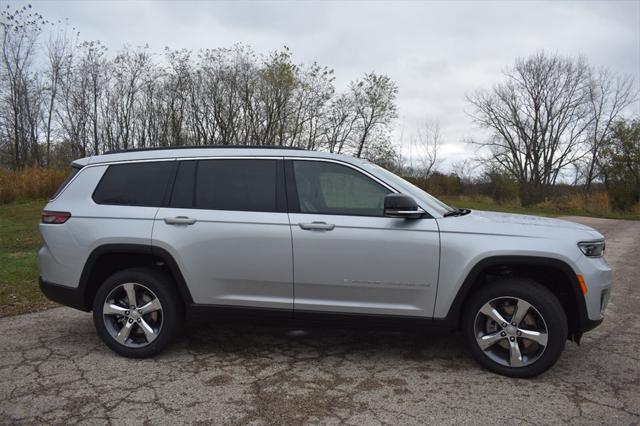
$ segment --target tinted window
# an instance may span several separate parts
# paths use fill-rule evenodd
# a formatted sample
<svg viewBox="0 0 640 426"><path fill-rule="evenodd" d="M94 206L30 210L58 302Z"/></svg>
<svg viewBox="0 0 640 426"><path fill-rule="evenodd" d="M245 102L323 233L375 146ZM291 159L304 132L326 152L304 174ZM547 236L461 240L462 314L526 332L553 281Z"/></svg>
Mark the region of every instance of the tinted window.
<svg viewBox="0 0 640 426"><path fill-rule="evenodd" d="M126 164L118 164L109 166L93 194L94 201L99 204L107 204L141 206L152 206L156 207L162 205L167 184L175 163L170 161L150 162Z"/></svg>
<svg viewBox="0 0 640 426"><path fill-rule="evenodd" d="M352 215L383 216L383 204L385 195L391 192L383 186L374 181L363 174L349 167L329 162L301 161L294 161L294 172L301 213L339 214Z"/></svg>
<svg viewBox="0 0 640 426"><path fill-rule="evenodd" d="M196 174L195 208L217 210L256 211L271 212L276 211L276 160L203 160L198 162Z"/></svg>

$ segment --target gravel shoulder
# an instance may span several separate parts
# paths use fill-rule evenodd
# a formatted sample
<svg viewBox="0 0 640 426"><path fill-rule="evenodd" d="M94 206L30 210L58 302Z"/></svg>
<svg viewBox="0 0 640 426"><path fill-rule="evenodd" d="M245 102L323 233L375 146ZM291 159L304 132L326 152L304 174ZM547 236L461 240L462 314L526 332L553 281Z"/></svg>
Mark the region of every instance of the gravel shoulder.
<svg viewBox="0 0 640 426"><path fill-rule="evenodd" d="M637 278L640 274L640 222L573 217L566 218L595 227L607 237L607 259L614 268L614 287L604 324L584 336L580 347L570 342L555 368L533 380L510 379L485 372L469 357L460 335L436 336L405 332L377 332L373 330L309 330L300 333L284 328L208 323L188 326L184 336L169 350L152 360L130 360L113 355L96 337L90 314L62 308L0 319L0 423L123 423L127 424L201 422L221 424L292 424L311 423L334 424L471 424L501 422L511 423L630 424L640 422L640 295Z"/></svg>

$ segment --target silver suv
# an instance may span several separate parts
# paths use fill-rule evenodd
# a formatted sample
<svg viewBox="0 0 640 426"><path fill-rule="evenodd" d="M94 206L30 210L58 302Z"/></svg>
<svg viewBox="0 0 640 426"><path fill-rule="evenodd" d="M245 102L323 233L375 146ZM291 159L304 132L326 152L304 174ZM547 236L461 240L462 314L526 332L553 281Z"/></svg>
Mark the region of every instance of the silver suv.
<svg viewBox="0 0 640 426"><path fill-rule="evenodd" d="M44 209L40 231L45 243L39 252L40 288L49 299L85 311L92 311L97 333L112 350L127 357L150 357L169 345L179 331L185 314L197 312L262 320L271 318L305 322L323 320L342 326L355 321L369 321L372 327L411 326L462 331L473 355L486 368L507 376L528 377L542 373L557 361L568 338L578 343L583 333L601 323L609 295L612 271L603 257L604 237L592 228L562 220L451 208L398 176L364 160L332 154L289 149L222 148L196 148L131 150L80 159L72 163L74 172Z"/></svg>

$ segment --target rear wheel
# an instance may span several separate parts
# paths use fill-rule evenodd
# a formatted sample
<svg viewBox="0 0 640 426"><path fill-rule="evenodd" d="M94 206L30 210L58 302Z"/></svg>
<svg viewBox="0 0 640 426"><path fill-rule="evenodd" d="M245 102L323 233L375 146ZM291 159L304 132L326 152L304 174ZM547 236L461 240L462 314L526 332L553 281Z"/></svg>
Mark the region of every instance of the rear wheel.
<svg viewBox="0 0 640 426"><path fill-rule="evenodd" d="M463 331L474 358L489 370L511 377L532 377L540 374L548 369L556 362L563 350L567 338L568 328L566 315L559 301L547 288L532 280L521 278L506 278L489 284L473 295L466 307L463 319Z"/></svg>
<svg viewBox="0 0 640 426"><path fill-rule="evenodd" d="M149 268L132 268L117 273L108 278L97 291L93 307L94 324L99 335L110 348L123 356L139 358L153 356L171 344L180 328L182 321L182 307L173 283L164 274Z"/></svg>

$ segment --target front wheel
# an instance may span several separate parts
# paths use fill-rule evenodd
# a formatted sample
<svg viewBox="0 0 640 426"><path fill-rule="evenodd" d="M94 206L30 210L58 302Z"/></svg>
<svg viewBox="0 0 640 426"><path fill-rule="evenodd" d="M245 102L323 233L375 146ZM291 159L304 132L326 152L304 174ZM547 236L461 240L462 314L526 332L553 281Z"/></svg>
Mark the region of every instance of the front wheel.
<svg viewBox="0 0 640 426"><path fill-rule="evenodd" d="M119 354L128 357L139 358L153 356L172 343L179 329L182 321L181 302L177 295L174 284L163 274L156 270L148 268L133 268L118 272L110 277L101 285L96 294L93 307L94 323L98 334L108 347Z"/></svg>
<svg viewBox="0 0 640 426"><path fill-rule="evenodd" d="M552 366L562 353L568 334L567 318L562 306L554 294L540 284L532 280L521 278L506 278L491 283L473 294L465 309L462 324L464 335L474 357L481 365L494 372L511 377L531 377L541 374Z"/></svg>

